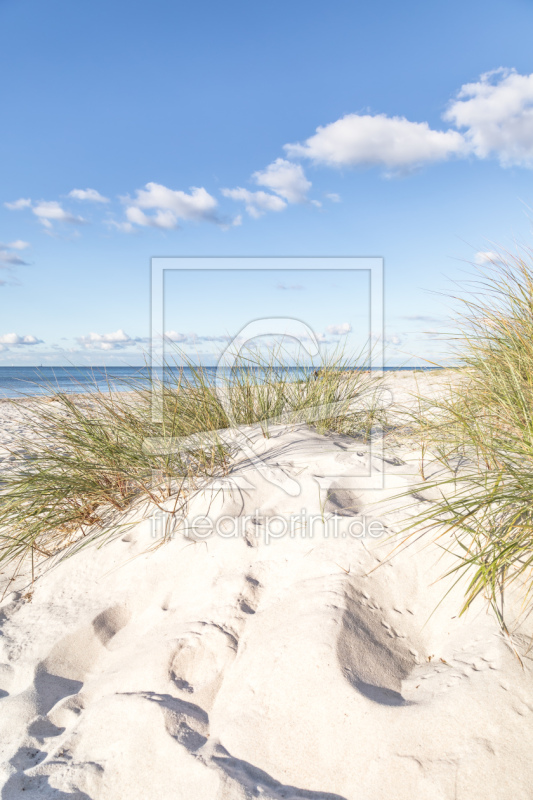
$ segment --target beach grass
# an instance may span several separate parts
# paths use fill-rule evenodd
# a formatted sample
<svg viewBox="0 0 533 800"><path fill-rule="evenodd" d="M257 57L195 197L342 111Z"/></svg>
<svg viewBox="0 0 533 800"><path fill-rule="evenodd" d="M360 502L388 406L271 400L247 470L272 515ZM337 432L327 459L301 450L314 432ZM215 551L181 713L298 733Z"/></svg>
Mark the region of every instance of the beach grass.
<svg viewBox="0 0 533 800"><path fill-rule="evenodd" d="M325 357L315 366L288 364L279 348L267 352L244 350L237 356L233 370L218 373L196 365L182 352L166 363L165 379L156 370L149 378L129 379L126 392L116 392L112 385L80 386L80 394L68 394L50 384L48 397L15 402L23 419L22 432L9 447L16 459L11 470L1 475L0 506L0 562L23 562L28 557L46 558L109 534L140 499L160 507L171 497L175 514L184 514L190 494L213 478L227 475L240 461L234 433L244 426L258 426L264 436L269 436L274 424L312 423L321 433L335 431L367 438L384 415L377 398L379 379L339 352ZM156 441L157 448L145 446Z"/></svg>
<svg viewBox="0 0 533 800"><path fill-rule="evenodd" d="M511 596L515 607L527 614L533 606L533 259L531 251L516 255L502 253L479 272L457 299L462 308L458 321L458 335L454 342L454 351L460 366L446 393L437 400L420 400L420 411L413 420L423 446L444 469L432 479L424 479L414 491L436 490L440 498L418 513L406 531L408 541L427 533L457 556L457 564L451 571L465 587L464 613L480 595L490 603L505 630L506 626L506 604Z"/></svg>

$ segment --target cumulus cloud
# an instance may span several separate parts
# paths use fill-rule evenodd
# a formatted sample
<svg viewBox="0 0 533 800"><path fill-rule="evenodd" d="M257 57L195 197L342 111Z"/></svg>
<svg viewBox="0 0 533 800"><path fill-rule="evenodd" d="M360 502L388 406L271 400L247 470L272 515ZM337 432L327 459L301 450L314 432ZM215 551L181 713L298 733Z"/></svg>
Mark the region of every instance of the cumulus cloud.
<svg viewBox="0 0 533 800"><path fill-rule="evenodd" d="M114 228L124 233L132 233L136 230L134 225L130 222L124 221L117 221L113 219L106 220L106 224L110 227Z"/></svg>
<svg viewBox="0 0 533 800"><path fill-rule="evenodd" d="M8 349L12 346L18 347L19 346L24 346L41 344L42 340L38 339L36 336L28 334L26 335L21 335L14 333L8 333L6 334L0 335L0 350L4 351Z"/></svg>
<svg viewBox="0 0 533 800"><path fill-rule="evenodd" d="M101 195L98 191L93 189L88 188L84 190L80 189L74 189L70 192L68 196L77 200L101 203L108 203L109 199Z"/></svg>
<svg viewBox="0 0 533 800"><path fill-rule="evenodd" d="M226 229L230 227L238 227L242 225L242 223L243 219L241 214L237 214L233 219L229 225L222 225L223 229Z"/></svg>
<svg viewBox="0 0 533 800"><path fill-rule="evenodd" d="M27 265L27 263L21 257L16 254L4 249L0 249L0 266L9 267Z"/></svg>
<svg viewBox="0 0 533 800"><path fill-rule="evenodd" d="M0 268L11 268L19 266L27 266L27 262L22 259L18 253L23 250L29 247L29 243L19 240L7 243L8 244L0 242ZM4 280L0 285L4 285ZM18 251L18 252L13 252L13 250Z"/></svg>
<svg viewBox="0 0 533 800"><path fill-rule="evenodd" d="M278 158L263 171L257 171L251 176L257 185L266 187L277 194L282 197L290 203L302 203L306 201L308 192L312 184L306 177L301 165L295 164L282 158Z"/></svg>
<svg viewBox="0 0 533 800"><path fill-rule="evenodd" d="M178 227L177 217L172 212L159 210L153 215L147 215L139 208L132 206L126 210L126 216L130 224L133 224L146 227L154 227L166 229L174 229Z"/></svg>
<svg viewBox="0 0 533 800"><path fill-rule="evenodd" d="M406 172L424 164L472 154L481 159L497 157L503 167L514 165L533 168L533 74L522 75L511 69L500 68L483 74L477 82L464 84L450 104L443 118L451 127L446 130L435 130L426 122L415 122L400 116L391 117L385 114L349 114L327 125L317 127L315 134L301 143L286 144L284 148L288 158L307 158L316 164L334 167L359 166L379 166L391 173ZM337 195L325 195L335 202Z"/></svg>
<svg viewBox="0 0 533 800"><path fill-rule="evenodd" d="M404 338L401 334L394 333L384 337L383 340L384 344L395 345L400 345L404 342Z"/></svg>
<svg viewBox="0 0 533 800"><path fill-rule="evenodd" d="M216 199L202 187L191 187L190 194L179 190L172 190L160 184L152 182L146 184L144 189L136 190L136 198L123 198L128 205L126 215L128 222L133 225L148 226L166 229L174 229L178 227L179 220L221 222L216 216L215 210L218 205ZM156 212L147 214L146 210Z"/></svg>
<svg viewBox="0 0 533 800"><path fill-rule="evenodd" d="M355 166L379 166L395 170L406 170L428 162L443 160L455 155L463 155L467 147L464 137L455 130L441 131L432 130L426 122L412 122L403 117L389 117L384 114L372 115L349 114L328 125L317 128L316 133L303 143L284 145L289 157L305 157L316 163L334 167Z"/></svg>
<svg viewBox="0 0 533 800"><path fill-rule="evenodd" d="M346 335L352 331L352 327L350 323L345 322L337 325L333 325L326 327L326 333L330 335L338 336L342 335Z"/></svg>
<svg viewBox="0 0 533 800"><path fill-rule="evenodd" d="M47 228L52 228L52 222L62 222L72 224L85 224L86 220L79 216L75 216L63 209L61 205L56 201L42 201L31 207L32 211L38 218L41 223Z"/></svg>
<svg viewBox="0 0 533 800"><path fill-rule="evenodd" d="M451 104L443 117L460 129L465 129L465 137L474 153L480 158L496 156L503 166L517 165L529 167L533 167L533 74L522 75L513 70L500 68L493 71L483 74L478 82L469 83L462 86L455 100Z"/></svg>
<svg viewBox="0 0 533 800"><path fill-rule="evenodd" d="M405 340L405 333L393 333L384 335L384 336L373 334L371 338L374 342L379 343L386 345L398 345L402 344Z"/></svg>
<svg viewBox="0 0 533 800"><path fill-rule="evenodd" d="M11 210L21 210L31 206L31 198L21 198L13 202L5 202L4 205L7 208Z"/></svg>
<svg viewBox="0 0 533 800"><path fill-rule="evenodd" d="M341 202L341 198L339 194L335 193L328 193L324 196L332 202L337 203Z"/></svg>
<svg viewBox="0 0 533 800"><path fill-rule="evenodd" d="M278 196L261 191L253 192L243 188L239 187L235 189L222 189L222 195L236 201L241 201L245 203L245 207L248 214L254 218L258 218L268 211L274 211L278 212L284 210L287 206L285 200Z"/></svg>
<svg viewBox="0 0 533 800"><path fill-rule="evenodd" d="M500 258L497 252L491 251L480 251L475 254L474 260L476 264L482 266L490 263L495 264L499 262Z"/></svg>
<svg viewBox="0 0 533 800"><path fill-rule="evenodd" d="M52 228L52 222L64 222L72 224L83 224L87 221L80 216L76 216L67 211L56 201L40 201L33 205L30 198L23 198L11 203L4 203L5 207L11 210L21 210L29 207L33 213L46 228ZM10 246L19 249L23 249L29 245L19 240Z"/></svg>
<svg viewBox="0 0 533 800"><path fill-rule="evenodd" d="M170 341L176 343L183 343L187 342L188 338L187 334L180 333L172 330L165 333L165 338Z"/></svg>
<svg viewBox="0 0 533 800"><path fill-rule="evenodd" d="M145 340L130 337L122 328L114 332L101 334L93 332L85 336L79 337L75 340L86 349L92 349L109 351L110 350L122 349L136 344Z"/></svg>

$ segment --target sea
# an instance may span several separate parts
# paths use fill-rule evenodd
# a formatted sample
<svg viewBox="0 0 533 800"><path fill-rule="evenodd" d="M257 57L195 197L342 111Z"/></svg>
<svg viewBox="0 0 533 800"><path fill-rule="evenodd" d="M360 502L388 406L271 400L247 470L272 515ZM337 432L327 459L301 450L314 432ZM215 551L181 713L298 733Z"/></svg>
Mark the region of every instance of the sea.
<svg viewBox="0 0 533 800"><path fill-rule="evenodd" d="M70 366L66 367L58 366L25 367L15 366L0 366L0 398L19 398L31 396L48 395L58 392L79 393L88 393L108 388L114 391L129 391L133 381L137 387L141 382L149 386L152 368L145 366L140 367ZM163 376L162 368L153 368L158 376L171 384L180 371L179 367L165 367ZM385 371L416 370L428 371L441 368L432 366L414 367L402 367L384 367ZM216 380L217 366L203 366L206 371L212 373L213 380ZM183 367L183 378L187 380L193 377L190 367ZM302 371L302 367L293 367L295 378ZM314 370L315 366L308 369Z"/></svg>

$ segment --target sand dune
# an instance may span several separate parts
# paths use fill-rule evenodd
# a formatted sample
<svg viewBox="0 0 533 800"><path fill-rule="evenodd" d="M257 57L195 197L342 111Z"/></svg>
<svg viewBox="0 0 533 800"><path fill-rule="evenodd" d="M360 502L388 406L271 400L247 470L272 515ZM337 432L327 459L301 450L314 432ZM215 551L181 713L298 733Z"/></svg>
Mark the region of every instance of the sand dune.
<svg viewBox="0 0 533 800"><path fill-rule="evenodd" d="M257 445L270 471L299 481L301 495L292 497L252 465L242 464L228 484L199 491L189 505L188 528L151 553L165 519L144 519L101 548L92 546L42 572L29 601L26 586L17 583L0 607L0 742L2 797L192 800L385 800L489 800L532 797L533 677L526 630L518 630L514 640L524 667L494 620L481 604L459 619L461 588L453 589L439 606L448 584L437 580L447 563L438 547L417 545L391 556L391 534L407 515L392 498L415 482L420 453L407 447L385 452L342 436L322 436L303 425L289 430L280 427ZM391 379L396 398L404 400L413 384L412 375ZM361 488L370 469L385 478L383 488ZM201 515L206 515L218 531L207 537Z"/></svg>

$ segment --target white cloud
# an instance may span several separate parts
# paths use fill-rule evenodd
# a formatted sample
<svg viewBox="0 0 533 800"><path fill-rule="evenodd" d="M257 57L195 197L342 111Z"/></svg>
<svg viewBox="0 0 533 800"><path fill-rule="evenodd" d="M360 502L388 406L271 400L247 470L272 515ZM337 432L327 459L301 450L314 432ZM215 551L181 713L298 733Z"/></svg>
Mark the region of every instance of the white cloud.
<svg viewBox="0 0 533 800"><path fill-rule="evenodd" d="M503 166L517 165L533 167L533 75L520 75L514 70L500 68L482 75L478 82L463 85L457 96L456 100L452 102L444 117L458 128L466 129L465 136L475 154L480 158L486 158L492 155L497 156Z"/></svg>
<svg viewBox="0 0 533 800"><path fill-rule="evenodd" d="M402 336L398 334L391 334L389 335L384 337L383 342L386 344L396 345L400 345L402 344L404 340Z"/></svg>
<svg viewBox="0 0 533 800"><path fill-rule="evenodd" d="M127 233L133 233L136 229L134 225L130 222L120 222L112 219L108 219L105 223L110 227L112 227L122 232Z"/></svg>
<svg viewBox="0 0 533 800"><path fill-rule="evenodd" d="M169 229L177 228L179 219L198 221L220 222L215 215L215 210L218 205L216 199L212 196L202 187L191 187L190 194L179 190L173 190L154 182L146 183L145 189L137 190L135 199L124 198L124 202L129 204L126 210L126 217L131 224ZM144 210L155 210L155 214L147 215Z"/></svg>
<svg viewBox="0 0 533 800"><path fill-rule="evenodd" d="M370 115L350 114L326 126L317 128L316 133L301 144L289 144L284 147L290 157L306 157L317 163L335 167L352 166L379 166L396 170L406 170L427 162L443 160L453 155L463 155L468 147L461 133L452 130L442 131L431 130L427 122L412 122L403 117L389 117L384 114Z"/></svg>
<svg viewBox="0 0 533 800"><path fill-rule="evenodd" d="M34 215L38 217L39 221L48 229L52 229L52 222L64 222L72 224L84 224L87 222L84 218L74 215L67 211L56 201L40 201L35 204L28 198L23 198L11 203L4 203L5 206L11 210L18 210L30 208ZM22 250L22 246L28 246L26 243L18 241L11 246L18 246Z"/></svg>
<svg viewBox="0 0 533 800"><path fill-rule="evenodd" d="M496 252L492 251L488 251L484 252L480 251L476 253L474 259L476 264L482 266L490 263L495 264L499 262L500 256Z"/></svg>
<svg viewBox="0 0 533 800"><path fill-rule="evenodd" d="M327 125L318 127L315 134L301 143L286 144L284 148L289 158L307 158L318 164L334 167L357 166L379 166L391 172L405 172L424 164L473 154L482 160L495 155L503 166L515 165L533 168L533 74L521 75L515 70L501 68L481 75L479 81L463 85L443 116L444 120L455 127L442 131L431 129L427 122L414 122L400 116L390 117L385 114L349 114ZM337 203L337 194L328 194L327 198Z"/></svg>
<svg viewBox="0 0 533 800"><path fill-rule="evenodd" d="M101 195L98 191L93 189L88 188L84 190L80 189L74 189L70 192L68 196L78 200L85 201L101 203L108 203L109 199Z"/></svg>
<svg viewBox="0 0 533 800"><path fill-rule="evenodd" d="M88 335L77 338L78 343L82 345L85 349L105 350L106 351L125 348L125 347L132 346L143 340L130 337L122 328L114 332L101 334L92 332Z"/></svg>
<svg viewBox="0 0 533 800"><path fill-rule="evenodd" d="M346 335L352 331L352 327L350 323L343 323L338 325L333 325L326 327L326 333L337 336Z"/></svg>
<svg viewBox="0 0 533 800"><path fill-rule="evenodd" d="M337 203L341 202L341 198L339 194L335 193L328 193L324 196L332 202Z"/></svg>
<svg viewBox="0 0 533 800"><path fill-rule="evenodd" d="M189 338L186 334L180 333L172 330L166 332L164 336L168 340L175 343L185 343Z"/></svg>
<svg viewBox="0 0 533 800"><path fill-rule="evenodd" d="M28 345L35 345L43 342L40 340L35 336L33 335L27 335L21 336L15 333L7 333L9 334L0 335L0 344L3 345L13 346Z"/></svg>
<svg viewBox="0 0 533 800"><path fill-rule="evenodd" d="M75 216L64 210L60 204L56 201L42 201L32 207L32 211L39 219L42 224L47 228L52 228L52 221L57 222L63 222L71 224L82 224L87 223L85 219L79 216Z"/></svg>
<svg viewBox="0 0 533 800"><path fill-rule="evenodd" d="M29 244L20 240L18 240L7 244L0 242L0 267L7 268L15 266L27 265L27 262L20 257L17 252L12 252L12 250L16 250L20 251L30 246Z"/></svg>
<svg viewBox="0 0 533 800"><path fill-rule="evenodd" d="M282 158L278 158L263 171L258 171L253 173L252 177L259 186L264 186L282 197L290 203L302 203L306 201L307 197L307 193L311 187L311 182L306 179L303 169L300 165L292 163Z"/></svg>
<svg viewBox="0 0 533 800"><path fill-rule="evenodd" d="M7 208L11 210L20 210L31 206L31 198L20 198L19 200L12 202L5 202L4 205Z"/></svg>
<svg viewBox="0 0 533 800"><path fill-rule="evenodd" d="M261 191L253 192L243 188L239 187L235 189L222 189L222 194L227 197L236 201L241 201L245 203L246 210L251 217L258 218L268 211L273 211L278 212L284 210L288 204L281 197Z"/></svg>
<svg viewBox="0 0 533 800"><path fill-rule="evenodd" d="M9 252L8 250L0 249L0 266L21 266L28 264L21 258L17 254Z"/></svg>
<svg viewBox="0 0 533 800"><path fill-rule="evenodd" d="M385 345L399 345L403 343L405 335L404 333L391 333L393 334L388 334L383 337L375 334L371 337L373 341L382 343Z"/></svg>
<svg viewBox="0 0 533 800"><path fill-rule="evenodd" d="M173 212L158 210L155 215L147 215L139 208L132 206L126 209L126 216L131 226L133 224L146 227L156 227L166 229L174 229L178 227L177 219ZM131 230L126 232L131 232Z"/></svg>

